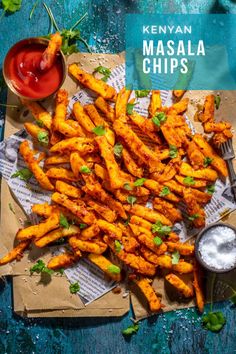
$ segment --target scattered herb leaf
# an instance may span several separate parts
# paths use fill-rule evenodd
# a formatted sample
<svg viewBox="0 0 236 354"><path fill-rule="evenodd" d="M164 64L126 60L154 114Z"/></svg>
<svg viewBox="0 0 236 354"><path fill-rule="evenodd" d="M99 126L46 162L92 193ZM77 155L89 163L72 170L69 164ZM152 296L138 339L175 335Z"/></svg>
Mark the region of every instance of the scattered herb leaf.
<svg viewBox="0 0 236 354"><path fill-rule="evenodd" d="M126 184L125 182L123 186L124 188L125 189L129 191L133 190L132 189L131 185L129 184L131 183L126 182Z"/></svg>
<svg viewBox="0 0 236 354"><path fill-rule="evenodd" d="M204 167L207 167L212 163L213 159L209 157L205 157L204 160Z"/></svg>
<svg viewBox="0 0 236 354"><path fill-rule="evenodd" d="M114 244L115 248L115 250L118 254L122 249L122 244L117 240L115 240Z"/></svg>
<svg viewBox="0 0 236 354"><path fill-rule="evenodd" d="M171 227L169 226L164 225L159 221L156 222L156 223L152 225L152 233L157 233L163 236L164 236L168 235L171 231Z"/></svg>
<svg viewBox="0 0 236 354"><path fill-rule="evenodd" d="M69 229L70 225L66 217L61 213L60 216L59 222L60 226L65 228L68 229Z"/></svg>
<svg viewBox="0 0 236 354"><path fill-rule="evenodd" d="M199 218L199 214L194 214L189 216L188 215L188 220L193 221L198 218Z"/></svg>
<svg viewBox="0 0 236 354"><path fill-rule="evenodd" d="M127 202L133 206L133 205L137 200L138 199L134 196L130 195L127 197Z"/></svg>
<svg viewBox="0 0 236 354"><path fill-rule="evenodd" d="M105 130L104 126L97 126L92 130L96 135L101 136L102 136L106 134L106 130Z"/></svg>
<svg viewBox="0 0 236 354"><path fill-rule="evenodd" d="M168 196L166 195L170 194L170 191L168 187L166 186L164 186L161 191L159 195L161 197Z"/></svg>
<svg viewBox="0 0 236 354"><path fill-rule="evenodd" d="M49 143L49 136L48 132L44 131L40 131L38 134L38 140L40 143L44 145L48 145Z"/></svg>
<svg viewBox="0 0 236 354"><path fill-rule="evenodd" d="M69 289L71 294L77 294L75 293L79 292L80 288L80 286L78 282L77 282L70 284Z"/></svg>
<svg viewBox="0 0 236 354"><path fill-rule="evenodd" d="M186 177L185 177L183 181L185 183L183 184L190 185L195 185L195 181L193 177L188 176Z"/></svg>
<svg viewBox="0 0 236 354"><path fill-rule="evenodd" d="M169 155L171 159L172 157L172 159L177 157L178 155L178 151L177 147L173 145L169 145Z"/></svg>
<svg viewBox="0 0 236 354"><path fill-rule="evenodd" d="M81 173L90 174L91 173L91 169L84 165L85 166L81 166L80 171Z"/></svg>
<svg viewBox="0 0 236 354"><path fill-rule="evenodd" d="M36 124L41 128L45 127L44 126L44 124L42 120L36 120Z"/></svg>
<svg viewBox="0 0 236 354"><path fill-rule="evenodd" d="M136 90L135 92L136 98L148 97L146 96L148 96L150 91L148 90Z"/></svg>
<svg viewBox="0 0 236 354"><path fill-rule="evenodd" d="M33 174L28 168L24 168L20 170L19 170L13 174L12 173L11 178L14 178L19 177L20 179L26 181L27 183L32 176L33 176Z"/></svg>
<svg viewBox="0 0 236 354"><path fill-rule="evenodd" d="M135 324L133 324L126 328L127 329L122 330L122 334L125 336L129 336L134 334L138 332L139 328L139 324L137 323Z"/></svg>
<svg viewBox="0 0 236 354"><path fill-rule="evenodd" d="M145 178L140 178L136 180L133 185L136 187L142 186L145 182L147 179Z"/></svg>
<svg viewBox="0 0 236 354"><path fill-rule="evenodd" d="M174 251L176 252L172 253L172 259L171 260L173 265L178 264L179 263L180 255L178 251Z"/></svg>
<svg viewBox="0 0 236 354"><path fill-rule="evenodd" d="M220 96L216 95L218 96L215 96L215 100L214 101L216 109L218 110L221 102L221 100Z"/></svg>
<svg viewBox="0 0 236 354"><path fill-rule="evenodd" d="M79 224L79 228L82 229L86 228L87 226L88 225L84 223L80 223L82 224Z"/></svg>
<svg viewBox="0 0 236 354"><path fill-rule="evenodd" d="M128 115L132 115L134 107L137 103L128 103L126 107L126 111Z"/></svg>
<svg viewBox="0 0 236 354"><path fill-rule="evenodd" d="M165 113L164 112L161 112L157 113L153 116L152 121L153 123L159 127L161 126L161 124L165 122L167 118Z"/></svg>
<svg viewBox="0 0 236 354"><path fill-rule="evenodd" d="M153 241L155 245L160 246L163 242L161 238L157 236L155 237L154 237Z"/></svg>
<svg viewBox="0 0 236 354"><path fill-rule="evenodd" d="M217 332L221 330L225 324L226 322L226 320L222 312L218 311L220 312L210 312L204 316L203 315L202 322L204 328L213 332Z"/></svg>
<svg viewBox="0 0 236 354"><path fill-rule="evenodd" d="M58 269L57 268L56 272L62 275L64 274L64 269L62 268Z"/></svg>
<svg viewBox="0 0 236 354"><path fill-rule="evenodd" d="M123 149L123 145L120 143L116 143L114 146L113 151L115 156L119 157L120 158L122 154Z"/></svg>
<svg viewBox="0 0 236 354"><path fill-rule="evenodd" d="M208 185L207 188L207 193L212 195L215 191L215 185Z"/></svg>
<svg viewBox="0 0 236 354"><path fill-rule="evenodd" d="M130 214L128 217L124 222L124 226L128 226L131 218Z"/></svg>
<svg viewBox="0 0 236 354"><path fill-rule="evenodd" d="M47 274L51 275L55 272L54 271L46 267L45 263L41 260L38 260L36 264L30 268L30 272L32 276L33 273L41 274L39 273L47 273Z"/></svg>
<svg viewBox="0 0 236 354"><path fill-rule="evenodd" d="M2 6L5 14L5 12L8 12L14 13L19 10L20 10L22 4L22 0L2 0Z"/></svg>
<svg viewBox="0 0 236 354"><path fill-rule="evenodd" d="M118 266L111 264L113 265L108 266L107 270L111 273L114 274L119 274L121 270L120 269Z"/></svg>
<svg viewBox="0 0 236 354"><path fill-rule="evenodd" d="M97 72L105 76L104 77L100 79L103 80L105 82L107 81L111 74L111 70L110 69L103 66L99 66L93 70L95 71L93 72Z"/></svg>

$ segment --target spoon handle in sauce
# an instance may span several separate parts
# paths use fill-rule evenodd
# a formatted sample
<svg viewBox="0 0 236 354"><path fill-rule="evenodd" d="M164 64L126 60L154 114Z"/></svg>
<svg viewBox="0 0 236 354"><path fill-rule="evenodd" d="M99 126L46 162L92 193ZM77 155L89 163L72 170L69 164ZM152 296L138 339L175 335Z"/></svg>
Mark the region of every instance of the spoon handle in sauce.
<svg viewBox="0 0 236 354"><path fill-rule="evenodd" d="M42 58L39 65L41 70L44 71L49 70L53 65L55 61L56 57L56 55L61 48L62 44L62 38L59 32L54 33L56 34L52 34L50 40L46 49L42 55Z"/></svg>

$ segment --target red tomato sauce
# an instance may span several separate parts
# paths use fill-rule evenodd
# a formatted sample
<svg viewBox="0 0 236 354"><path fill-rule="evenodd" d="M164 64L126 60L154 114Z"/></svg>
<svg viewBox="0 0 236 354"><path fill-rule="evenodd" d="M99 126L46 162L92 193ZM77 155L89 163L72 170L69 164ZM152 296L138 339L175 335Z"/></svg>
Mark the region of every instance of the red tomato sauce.
<svg viewBox="0 0 236 354"><path fill-rule="evenodd" d="M46 48L45 44L31 44L29 45L25 45L19 48L9 57L8 68L8 74L14 88L22 95L32 99L38 99L46 97L55 92L61 84L63 77L63 65L60 57L60 53L58 54L52 67L46 71L42 71L40 68L40 62L42 58L42 55Z"/></svg>

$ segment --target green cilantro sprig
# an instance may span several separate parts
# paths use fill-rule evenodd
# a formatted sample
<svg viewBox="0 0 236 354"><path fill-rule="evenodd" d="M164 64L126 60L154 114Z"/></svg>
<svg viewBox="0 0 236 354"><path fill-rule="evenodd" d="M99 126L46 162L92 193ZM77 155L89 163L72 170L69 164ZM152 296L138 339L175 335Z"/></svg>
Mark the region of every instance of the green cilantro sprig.
<svg viewBox="0 0 236 354"><path fill-rule="evenodd" d="M104 126L97 126L91 131L94 133L98 136L102 136L106 134L106 130L105 130Z"/></svg>
<svg viewBox="0 0 236 354"><path fill-rule="evenodd" d="M133 185L136 187L139 187L143 185L147 179L145 178L140 178L136 180Z"/></svg>
<svg viewBox="0 0 236 354"><path fill-rule="evenodd" d="M155 114L152 119L152 122L159 127L166 121L167 117L165 113L163 112L159 112Z"/></svg>
<svg viewBox="0 0 236 354"><path fill-rule="evenodd" d="M179 263L180 255L178 251L176 251L172 253L171 261L173 265L175 265Z"/></svg>
<svg viewBox="0 0 236 354"><path fill-rule="evenodd" d="M167 236L171 231L171 227L166 225L164 225L159 221L156 222L156 223L152 225L152 233L157 233L162 236Z"/></svg>
<svg viewBox="0 0 236 354"><path fill-rule="evenodd" d="M203 165L204 163L204 167L207 167L212 163L213 159L214 158L206 157L204 159Z"/></svg>
<svg viewBox="0 0 236 354"><path fill-rule="evenodd" d="M185 184L190 186L191 185L195 185L195 181L193 177L188 176L186 177L185 177L183 181L184 183Z"/></svg>
<svg viewBox="0 0 236 354"><path fill-rule="evenodd" d="M60 215L59 222L60 226L64 228L69 229L70 225L66 217L61 213Z"/></svg>
<svg viewBox="0 0 236 354"><path fill-rule="evenodd" d="M76 283L71 283L69 287L70 293L73 294L77 294L75 293L79 292L80 288L80 286L78 282L74 282Z"/></svg>
<svg viewBox="0 0 236 354"><path fill-rule="evenodd" d="M173 145L169 145L169 155L171 159L176 158L178 155L178 151L177 147Z"/></svg>
<svg viewBox="0 0 236 354"><path fill-rule="evenodd" d="M1 20L3 16L4 16L6 12L14 14L12 13L14 13L20 10L20 9L22 5L22 0L2 0L3 13L2 14L0 18L0 20Z"/></svg>
<svg viewBox="0 0 236 354"><path fill-rule="evenodd" d="M216 109L218 110L220 106L221 101L221 97L217 95L217 97L216 95L214 101Z"/></svg>
<svg viewBox="0 0 236 354"><path fill-rule="evenodd" d="M36 264L30 268L30 274L32 275L34 273L40 274L45 273L51 275L55 272L54 271L46 267L45 262L44 264L43 260L38 260Z"/></svg>
<svg viewBox="0 0 236 354"><path fill-rule="evenodd" d="M137 323L135 323L131 325L126 328L127 329L122 330L122 334L125 336L130 336L138 332L139 328L139 324Z"/></svg>
<svg viewBox="0 0 236 354"><path fill-rule="evenodd" d="M111 74L111 70L103 66L99 66L94 69L95 74L96 72L101 74L104 75L101 79L101 80L105 82L107 81Z"/></svg>
<svg viewBox="0 0 236 354"><path fill-rule="evenodd" d="M28 182L33 175L33 173L27 168L23 168L23 169L16 171L13 175L12 173L11 178L15 178L19 177L18 178L27 182Z"/></svg>
<svg viewBox="0 0 236 354"><path fill-rule="evenodd" d="M149 95L150 91L148 90L137 90L135 91L135 95L138 99L139 98L147 97Z"/></svg>
<svg viewBox="0 0 236 354"><path fill-rule="evenodd" d="M159 195L160 197L164 197L170 194L170 189L166 186L164 186L161 191Z"/></svg>
<svg viewBox="0 0 236 354"><path fill-rule="evenodd" d="M137 103L138 102L134 103L128 103L126 107L126 111L128 115L132 115L133 111L134 108Z"/></svg>
<svg viewBox="0 0 236 354"><path fill-rule="evenodd" d="M111 266L110 264L107 268L108 272L112 273L113 274L120 274L121 271L119 267L113 264Z"/></svg>
<svg viewBox="0 0 236 354"><path fill-rule="evenodd" d="M123 149L123 145L120 143L116 143L113 148L114 155L119 158L121 157Z"/></svg>
<svg viewBox="0 0 236 354"><path fill-rule="evenodd" d="M207 193L212 195L215 191L215 185L208 185L207 188Z"/></svg>
<svg viewBox="0 0 236 354"><path fill-rule="evenodd" d="M127 197L127 202L133 206L133 205L137 200L138 199L134 196L130 195Z"/></svg>

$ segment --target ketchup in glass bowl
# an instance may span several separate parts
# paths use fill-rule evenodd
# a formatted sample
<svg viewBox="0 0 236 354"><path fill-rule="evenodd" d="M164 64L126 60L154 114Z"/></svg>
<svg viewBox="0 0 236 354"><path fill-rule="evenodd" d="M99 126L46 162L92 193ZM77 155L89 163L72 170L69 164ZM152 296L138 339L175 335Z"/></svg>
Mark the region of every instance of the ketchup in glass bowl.
<svg viewBox="0 0 236 354"><path fill-rule="evenodd" d="M8 52L5 58L3 66L3 72L4 78L9 88L17 95L22 98L32 100L42 100L54 94L62 85L65 79L66 73L66 69L65 58L60 50L57 54L54 63L48 70L42 70L41 65L42 56L49 43L48 39L38 38L29 38L17 42Z"/></svg>

